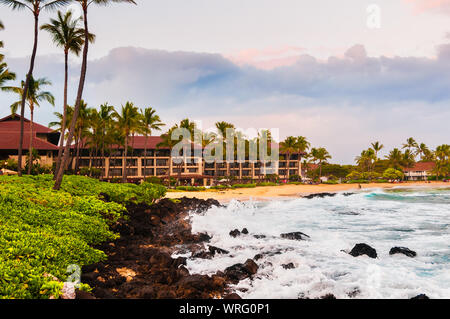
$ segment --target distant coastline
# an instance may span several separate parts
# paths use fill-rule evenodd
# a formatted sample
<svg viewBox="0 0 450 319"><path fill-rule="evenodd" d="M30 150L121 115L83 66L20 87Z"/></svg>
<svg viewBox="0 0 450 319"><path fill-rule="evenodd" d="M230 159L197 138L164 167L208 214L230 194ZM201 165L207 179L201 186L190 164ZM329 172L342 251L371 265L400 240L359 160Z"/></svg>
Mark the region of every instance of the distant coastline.
<svg viewBox="0 0 450 319"><path fill-rule="evenodd" d="M329 185L325 184L315 185L290 185L272 186L240 189L222 190L211 190L200 192L170 192L166 194L166 198L170 198L174 199L183 197L205 199L212 198L224 203L234 199L244 201L251 200L262 200L295 198L311 194L328 192L328 193L348 191L359 191L359 184L343 184ZM450 187L450 183L440 182L404 182L402 183L375 183L361 184L361 189L374 189L378 188L387 189L399 187L441 187L446 186Z"/></svg>

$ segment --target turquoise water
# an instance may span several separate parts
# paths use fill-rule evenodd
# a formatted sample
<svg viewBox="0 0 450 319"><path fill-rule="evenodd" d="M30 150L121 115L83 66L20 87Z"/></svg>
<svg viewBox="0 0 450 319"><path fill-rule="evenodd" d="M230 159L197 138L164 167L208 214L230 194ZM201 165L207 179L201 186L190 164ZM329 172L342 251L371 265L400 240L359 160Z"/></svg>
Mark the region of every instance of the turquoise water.
<svg viewBox="0 0 450 319"><path fill-rule="evenodd" d="M244 202L232 201L226 208L213 208L203 215L192 215L193 231L206 232L213 236L211 244L230 251L230 255L216 257L211 260L188 259L188 267L192 272L211 274L263 252L282 252L258 261L259 268L257 276L252 280L244 280L235 287L237 293L246 298L293 298L304 297L315 298L331 292L339 298L410 298L423 292L433 298L450 298L450 188L431 189L427 188L417 188L411 189L397 188L390 190L366 190L348 197L340 194L334 197L310 199L276 200L268 202ZM378 259L372 259L365 256L354 258L347 253L358 243L367 243L378 251ZM312 236L310 241L293 241L280 238L281 233L300 231ZM410 258L403 255L389 255L389 250L396 246L407 247L417 252L417 258ZM245 228L250 231L250 235L232 238L228 234L230 230ZM281 265L293 262L296 269L286 270ZM265 234L265 239L254 239L253 234Z"/></svg>

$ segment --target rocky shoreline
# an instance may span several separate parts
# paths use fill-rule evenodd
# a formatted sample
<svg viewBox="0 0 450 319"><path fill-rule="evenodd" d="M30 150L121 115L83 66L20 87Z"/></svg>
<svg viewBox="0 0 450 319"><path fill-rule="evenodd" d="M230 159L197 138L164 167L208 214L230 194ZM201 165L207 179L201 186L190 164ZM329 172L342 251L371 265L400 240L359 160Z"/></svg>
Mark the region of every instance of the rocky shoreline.
<svg viewBox="0 0 450 319"><path fill-rule="evenodd" d="M185 267L187 258L181 257L175 259L170 256L175 252L181 250L190 251L195 258L211 258L217 253L223 253L222 249L211 246L205 251L204 246L211 238L208 234L192 234L190 224L186 218L190 212L201 213L214 206L220 206L219 202L213 199L204 200L193 198L182 198L175 201L164 199L153 205L134 205L127 207L126 217L111 228L120 234L120 238L110 243L106 243L96 247L106 253L108 257L106 261L83 267L81 281L90 285L93 289L91 294L78 291L76 295L77 299L112 299L119 298L170 299L181 298L185 299L232 298L239 298L239 296L230 292L228 285L248 277L256 273L258 267L253 260L244 261L212 276L191 274Z"/></svg>

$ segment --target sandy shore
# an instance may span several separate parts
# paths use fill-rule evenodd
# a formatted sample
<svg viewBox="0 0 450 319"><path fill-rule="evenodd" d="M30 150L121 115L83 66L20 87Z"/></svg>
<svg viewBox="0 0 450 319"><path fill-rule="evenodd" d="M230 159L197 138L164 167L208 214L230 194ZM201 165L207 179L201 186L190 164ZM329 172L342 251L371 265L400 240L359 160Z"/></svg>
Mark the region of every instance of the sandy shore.
<svg viewBox="0 0 450 319"><path fill-rule="evenodd" d="M261 187L241 189L227 190L211 190L199 192L168 192L166 198L179 198L183 197L204 199L213 198L221 202L227 202L233 199L242 200L259 200L282 199L296 198L302 196L315 193L330 192L353 191L359 190L358 184L346 184L328 185L323 184L319 185L288 185ZM450 187L450 183L436 182L427 183L423 182L407 182L398 184L384 183L379 183L361 184L362 189L385 188L385 189L397 187L435 187L446 186Z"/></svg>

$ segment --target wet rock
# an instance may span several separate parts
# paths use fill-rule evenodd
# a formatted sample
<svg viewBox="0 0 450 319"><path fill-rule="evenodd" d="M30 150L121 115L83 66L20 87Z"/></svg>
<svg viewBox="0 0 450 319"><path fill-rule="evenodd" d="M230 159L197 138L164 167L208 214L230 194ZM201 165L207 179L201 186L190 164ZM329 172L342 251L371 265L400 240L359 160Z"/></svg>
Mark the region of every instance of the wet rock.
<svg viewBox="0 0 450 319"><path fill-rule="evenodd" d="M149 260L150 264L153 266L160 268L167 268L171 266L173 262L173 260L169 254L165 253L155 253Z"/></svg>
<svg viewBox="0 0 450 319"><path fill-rule="evenodd" d="M287 270L292 269L296 268L294 267L296 266L292 263L287 263L289 264L283 264L282 267Z"/></svg>
<svg viewBox="0 0 450 319"><path fill-rule="evenodd" d="M254 261L250 259L249 259L243 264L236 264L225 269L225 276L230 280L235 283L236 283L242 280L250 277L256 273L258 269L258 267Z"/></svg>
<svg viewBox="0 0 450 319"><path fill-rule="evenodd" d="M289 233L281 234L281 237L286 239L295 240L307 240L305 239L310 238L309 236L301 232L291 232L293 233Z"/></svg>
<svg viewBox="0 0 450 319"><path fill-rule="evenodd" d="M253 259L257 261L263 258L264 257L263 254L258 254L256 255L255 255Z"/></svg>
<svg viewBox="0 0 450 319"><path fill-rule="evenodd" d="M237 238L235 237L240 236L241 232L237 229L230 231L229 235L232 237Z"/></svg>
<svg viewBox="0 0 450 319"><path fill-rule="evenodd" d="M423 294L420 294L410 299L422 300L426 299L430 299L427 295Z"/></svg>
<svg viewBox="0 0 450 319"><path fill-rule="evenodd" d="M209 246L209 252L214 256L216 254L229 254L229 251L213 246Z"/></svg>
<svg viewBox="0 0 450 319"><path fill-rule="evenodd" d="M247 234L249 233L247 229L248 228L244 228L241 232L241 233L246 235Z"/></svg>
<svg viewBox="0 0 450 319"><path fill-rule="evenodd" d="M257 239L263 239L267 237L264 235L254 235L253 237Z"/></svg>
<svg viewBox="0 0 450 319"><path fill-rule="evenodd" d="M308 199L319 198L332 197L336 196L336 193L315 193L317 194L312 194L304 196L302 197Z"/></svg>
<svg viewBox="0 0 450 319"><path fill-rule="evenodd" d="M377 258L377 253L375 249L364 243L358 243L360 244L356 244L349 254L353 256L353 257L357 257L362 255L366 255L370 257L371 258Z"/></svg>
<svg viewBox="0 0 450 319"><path fill-rule="evenodd" d="M211 252L207 251L203 251L195 253L192 254L192 258L207 259L211 259L213 258L213 254Z"/></svg>
<svg viewBox="0 0 450 319"><path fill-rule="evenodd" d="M413 258L411 257L416 257L416 252L409 249L405 247L392 247L389 253L390 255L399 254L403 254L407 256Z"/></svg>

